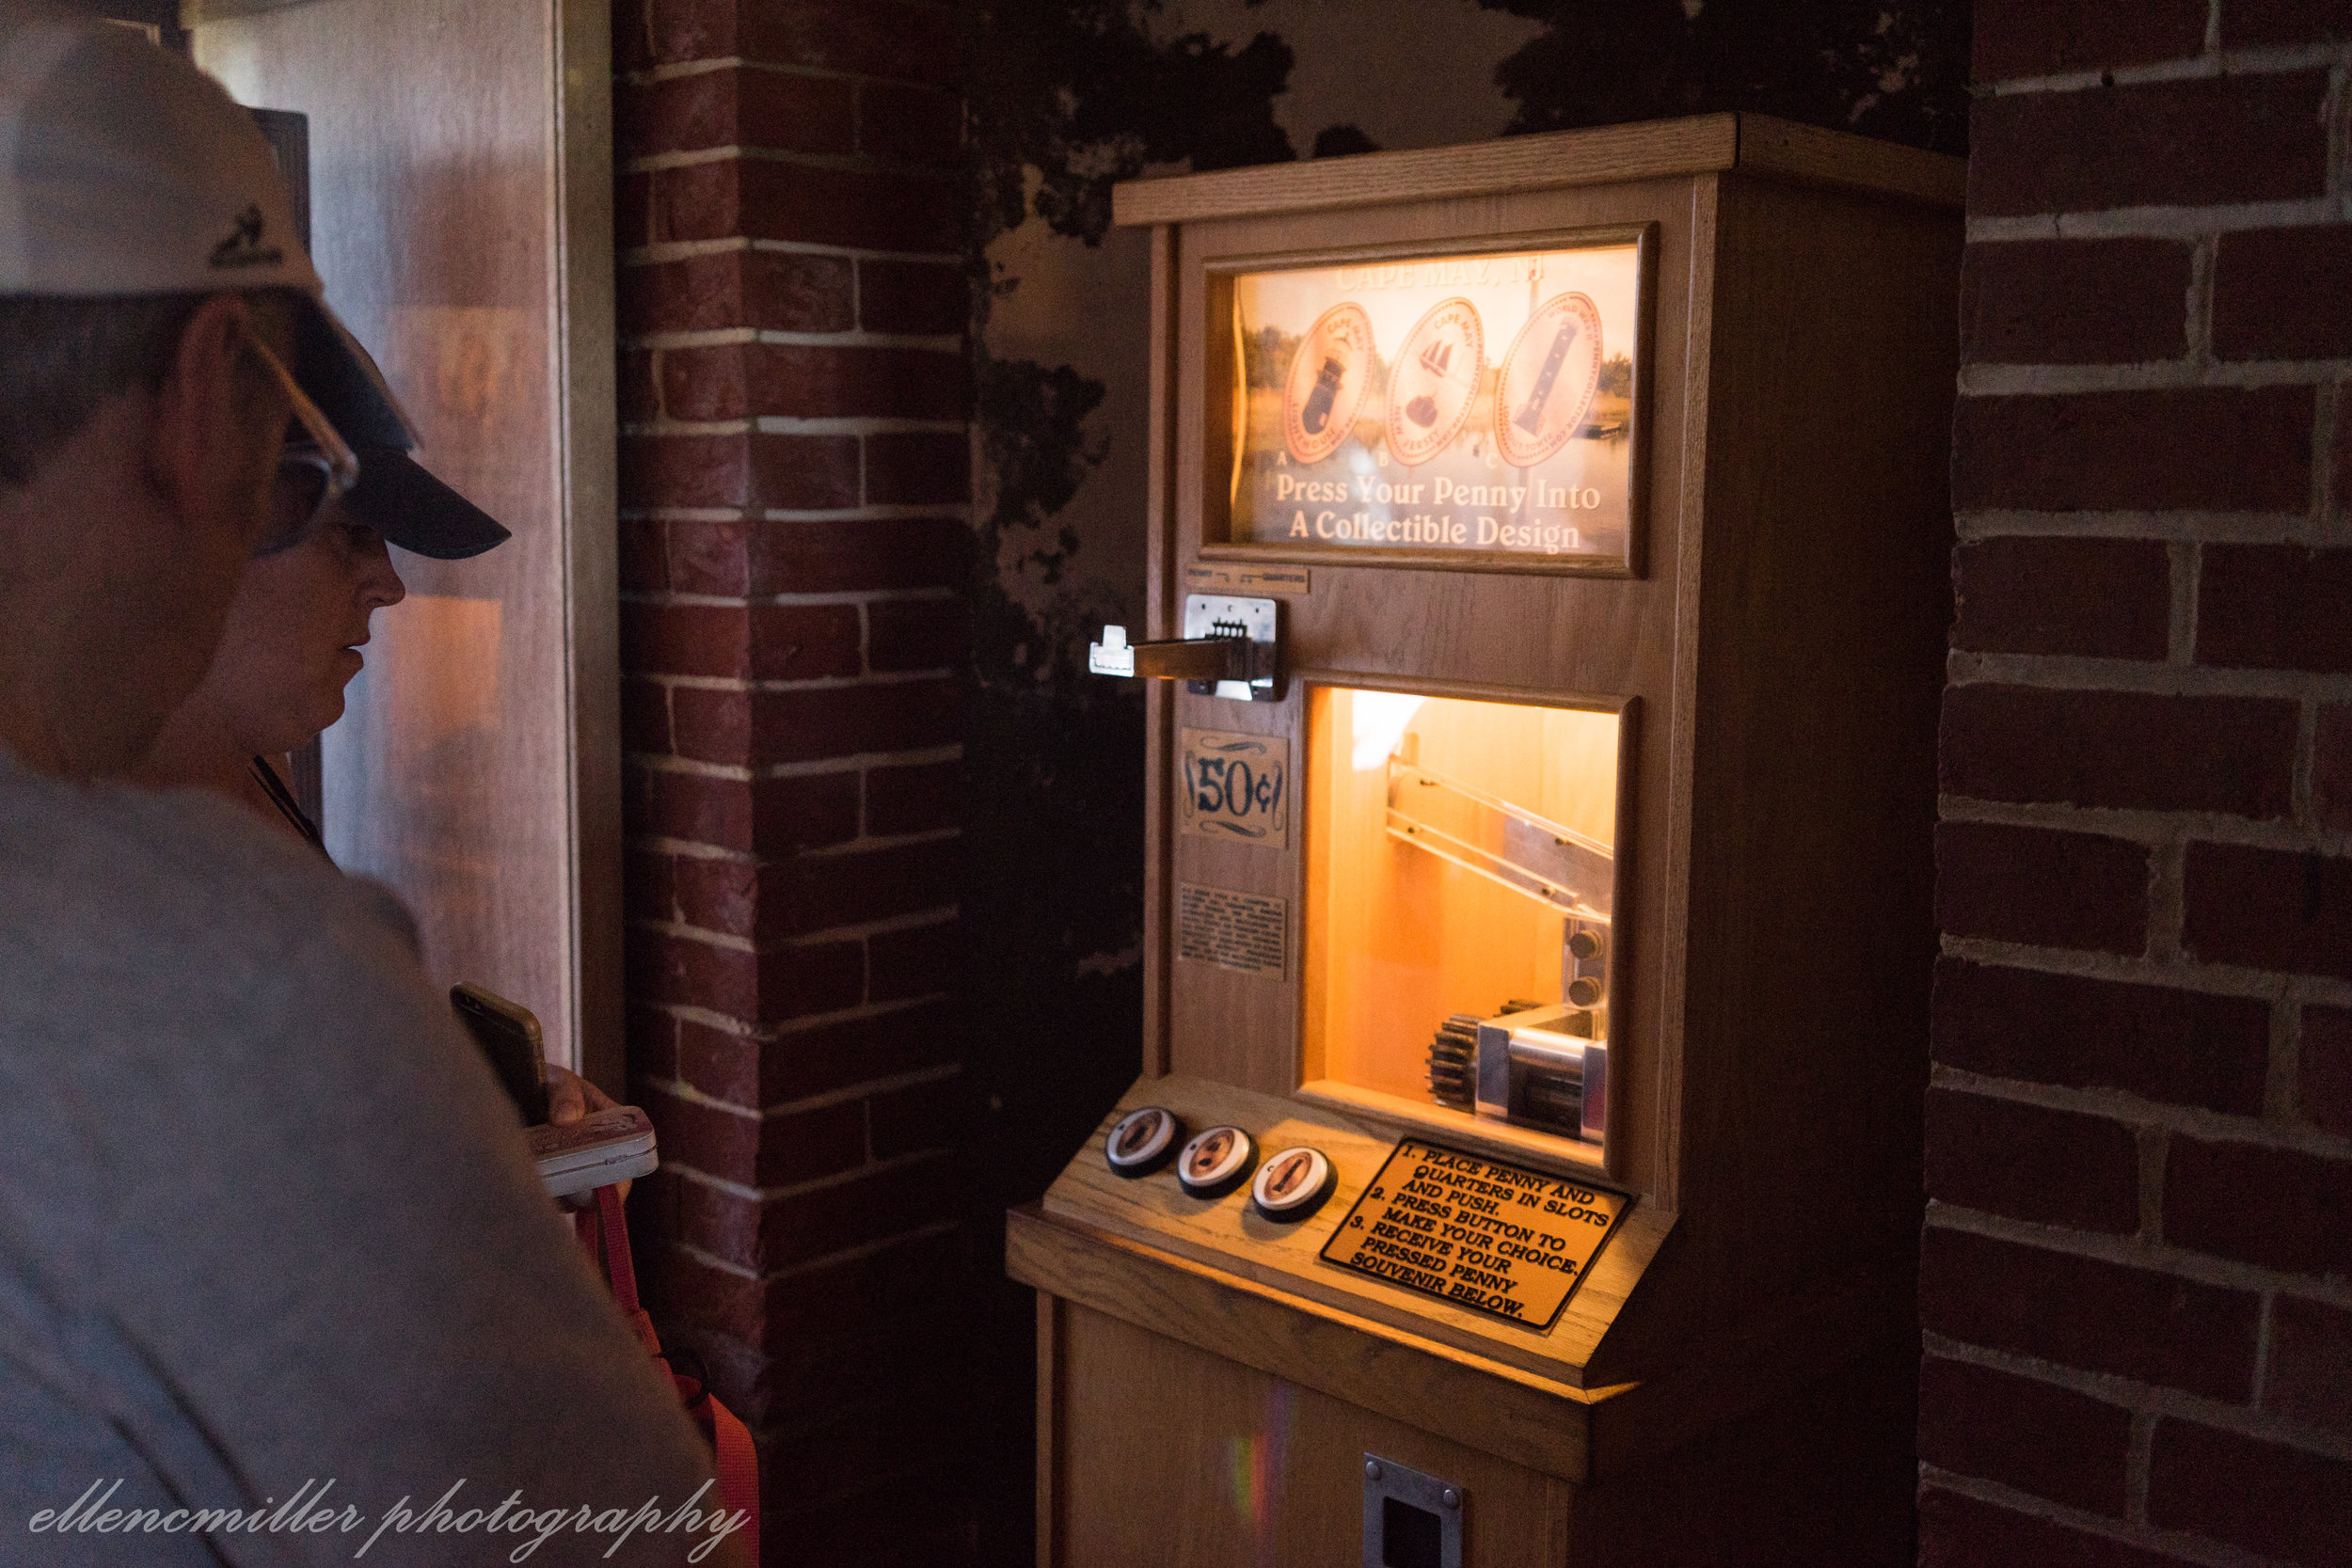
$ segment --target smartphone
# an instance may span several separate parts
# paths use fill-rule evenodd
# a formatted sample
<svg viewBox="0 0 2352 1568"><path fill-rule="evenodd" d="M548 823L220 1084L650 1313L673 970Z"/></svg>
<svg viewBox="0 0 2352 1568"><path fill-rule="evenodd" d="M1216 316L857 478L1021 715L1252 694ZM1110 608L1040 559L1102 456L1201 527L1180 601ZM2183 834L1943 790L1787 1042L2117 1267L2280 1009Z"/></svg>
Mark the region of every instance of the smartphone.
<svg viewBox="0 0 2352 1568"><path fill-rule="evenodd" d="M543 1037L540 1023L531 1010L480 986L465 982L451 988L452 1007L485 1054L527 1127L546 1124L548 1111Z"/></svg>

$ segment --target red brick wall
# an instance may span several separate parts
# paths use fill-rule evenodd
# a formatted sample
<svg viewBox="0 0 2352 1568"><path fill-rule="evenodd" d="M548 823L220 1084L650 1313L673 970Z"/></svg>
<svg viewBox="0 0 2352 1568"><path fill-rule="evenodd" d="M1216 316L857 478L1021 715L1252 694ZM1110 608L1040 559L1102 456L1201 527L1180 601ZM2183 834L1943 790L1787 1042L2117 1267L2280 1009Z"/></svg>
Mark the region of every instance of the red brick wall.
<svg viewBox="0 0 2352 1568"><path fill-rule="evenodd" d="M1957 614L1941 738L1940 918L1922 1284L1921 1560L1924 1564L2352 1562L2352 10L2340 0L1978 0L1962 387L1954 462Z"/></svg>
<svg viewBox="0 0 2352 1568"><path fill-rule="evenodd" d="M665 1167L633 1203L658 1321L669 1339L698 1349L763 1444L771 1543L793 1564L955 1561L966 1532L947 1471L960 1441L955 1296L971 1271L951 1179L960 1052L953 1021L963 573L969 529L961 63L954 8L887 0L620 0L615 4L623 404L623 603L632 1090L658 1120Z"/></svg>

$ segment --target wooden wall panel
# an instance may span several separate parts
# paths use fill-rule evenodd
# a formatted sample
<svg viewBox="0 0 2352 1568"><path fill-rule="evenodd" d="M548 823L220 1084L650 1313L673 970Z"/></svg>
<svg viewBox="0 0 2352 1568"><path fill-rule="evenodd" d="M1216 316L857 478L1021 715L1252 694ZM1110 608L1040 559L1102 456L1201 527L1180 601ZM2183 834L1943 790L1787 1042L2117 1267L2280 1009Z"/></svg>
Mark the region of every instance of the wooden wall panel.
<svg viewBox="0 0 2352 1568"><path fill-rule="evenodd" d="M1946 453L1958 348L1947 325L1958 290L1960 219L1948 210L1871 200L1843 192L1731 181L1723 189L1697 675L1679 1172L1701 1310L1794 1288L1826 1257L1898 1257L1916 1234L1923 1198L1906 1174L1919 1170L1930 977L1935 954L1931 850L1936 799L1934 745L1947 615L1951 529ZM1758 1258L1755 1235L1807 1232L1803 1251Z"/></svg>

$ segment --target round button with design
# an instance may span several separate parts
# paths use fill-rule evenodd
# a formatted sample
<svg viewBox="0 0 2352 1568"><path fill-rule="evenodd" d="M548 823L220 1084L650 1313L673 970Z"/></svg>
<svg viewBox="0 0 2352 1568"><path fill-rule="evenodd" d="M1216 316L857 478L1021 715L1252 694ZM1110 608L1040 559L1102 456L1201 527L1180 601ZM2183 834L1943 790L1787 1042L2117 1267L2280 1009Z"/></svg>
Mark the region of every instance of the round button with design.
<svg viewBox="0 0 2352 1568"><path fill-rule="evenodd" d="M1185 1143L1176 1164L1180 1183L1187 1194L1197 1197L1214 1198L1232 1191L1246 1177L1255 1161L1255 1144L1247 1132L1235 1125L1218 1125L1204 1130Z"/></svg>
<svg viewBox="0 0 2352 1568"><path fill-rule="evenodd" d="M1268 1220L1291 1224L1308 1217L1319 1209L1336 1186L1336 1173L1328 1158L1319 1149L1300 1145L1274 1154L1260 1166L1252 1183L1251 1201L1257 1212Z"/></svg>
<svg viewBox="0 0 2352 1568"><path fill-rule="evenodd" d="M1104 1152L1107 1164L1115 1174L1131 1179L1146 1176L1165 1165L1184 1131L1182 1120L1167 1108L1148 1105L1128 1113L1115 1124L1106 1138Z"/></svg>

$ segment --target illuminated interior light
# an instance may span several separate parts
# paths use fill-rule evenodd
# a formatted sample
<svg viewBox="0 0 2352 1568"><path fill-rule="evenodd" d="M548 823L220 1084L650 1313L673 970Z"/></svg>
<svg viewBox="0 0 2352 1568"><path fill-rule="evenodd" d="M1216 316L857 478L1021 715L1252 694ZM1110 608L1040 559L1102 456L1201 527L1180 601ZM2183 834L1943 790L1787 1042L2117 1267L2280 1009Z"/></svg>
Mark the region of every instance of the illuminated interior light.
<svg viewBox="0 0 2352 1568"><path fill-rule="evenodd" d="M1427 699L1420 695L1359 689L1351 693L1352 768L1359 771L1382 768L1400 744L1408 726Z"/></svg>

